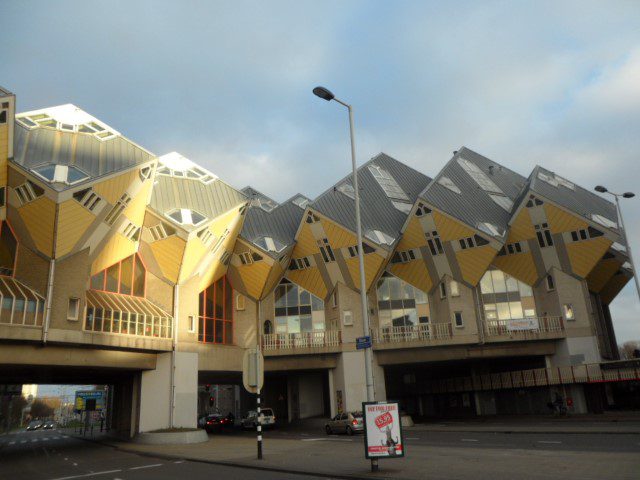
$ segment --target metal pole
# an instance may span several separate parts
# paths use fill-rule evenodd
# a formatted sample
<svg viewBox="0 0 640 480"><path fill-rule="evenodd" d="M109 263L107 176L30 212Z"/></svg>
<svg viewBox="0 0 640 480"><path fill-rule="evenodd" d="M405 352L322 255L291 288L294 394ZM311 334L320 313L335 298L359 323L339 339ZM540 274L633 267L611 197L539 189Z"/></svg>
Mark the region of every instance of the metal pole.
<svg viewBox="0 0 640 480"><path fill-rule="evenodd" d="M261 392L259 374L259 364L260 342L260 325L261 305L261 301L257 300L257 316L256 345L255 368L257 391L257 395L256 399L257 403L256 418L257 442L257 459L263 459L262 442L262 429L260 412L261 414Z"/></svg>
<svg viewBox="0 0 640 480"><path fill-rule="evenodd" d="M620 222L620 226L622 230L626 246L629 259L635 282L638 297L640 300L640 282L636 273L635 264L634 259L633 261L631 246L628 239L626 229L624 225L624 222L619 201L619 194L613 194L615 198L618 215Z"/></svg>
<svg viewBox="0 0 640 480"><path fill-rule="evenodd" d="M368 337L371 335L368 311L366 281L364 263L364 254L363 250L360 208L360 198L357 173L356 160L353 110L352 106L337 99L334 99L339 103L347 107L349 115L349 120L352 164L356 225L359 265L361 302L364 336ZM375 401L375 393L372 366L373 360L371 347L364 348L367 398L368 402ZM371 459L371 472L378 471L378 463L377 459Z"/></svg>

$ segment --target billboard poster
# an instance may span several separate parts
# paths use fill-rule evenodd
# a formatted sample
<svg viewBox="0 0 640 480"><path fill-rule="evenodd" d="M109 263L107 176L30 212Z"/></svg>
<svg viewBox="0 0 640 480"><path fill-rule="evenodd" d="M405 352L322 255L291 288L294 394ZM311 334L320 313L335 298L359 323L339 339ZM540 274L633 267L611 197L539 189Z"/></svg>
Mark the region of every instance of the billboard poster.
<svg viewBox="0 0 640 480"><path fill-rule="evenodd" d="M75 391L75 410L80 411L101 411L106 408L105 401L105 392L101 390L96 390L92 391Z"/></svg>
<svg viewBox="0 0 640 480"><path fill-rule="evenodd" d="M386 402L363 402L363 408L365 431L365 456L367 459L378 458L397 458L404 457L404 445L402 435L402 429L398 403Z"/></svg>
<svg viewBox="0 0 640 480"><path fill-rule="evenodd" d="M537 330L539 327L538 319L534 317L529 317L531 318L513 319L507 320L507 331L518 331Z"/></svg>

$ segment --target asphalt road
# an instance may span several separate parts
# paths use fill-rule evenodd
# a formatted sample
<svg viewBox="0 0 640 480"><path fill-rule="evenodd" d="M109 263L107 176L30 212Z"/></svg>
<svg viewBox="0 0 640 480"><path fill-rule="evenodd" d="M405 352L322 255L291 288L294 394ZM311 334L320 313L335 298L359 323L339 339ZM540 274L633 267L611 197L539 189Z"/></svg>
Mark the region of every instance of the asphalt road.
<svg viewBox="0 0 640 480"><path fill-rule="evenodd" d="M165 460L123 452L107 446L74 438L54 430L11 433L7 435L0 435L0 480L81 480L85 479L108 480L136 480L151 479L155 480L185 478L191 480L210 479L277 480L312 480L319 477L306 476L222 466L178 460Z"/></svg>

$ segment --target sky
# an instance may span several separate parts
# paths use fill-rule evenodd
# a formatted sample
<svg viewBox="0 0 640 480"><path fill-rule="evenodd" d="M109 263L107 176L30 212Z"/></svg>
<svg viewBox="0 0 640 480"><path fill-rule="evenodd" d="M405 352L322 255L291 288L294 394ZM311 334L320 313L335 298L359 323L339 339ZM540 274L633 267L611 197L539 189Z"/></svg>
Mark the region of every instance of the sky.
<svg viewBox="0 0 640 480"><path fill-rule="evenodd" d="M0 85L16 93L19 112L72 102L158 155L175 150L201 164L235 187L250 185L281 202L299 191L313 198L348 173L350 158L346 109L312 96L314 86L324 85L355 108L357 161L363 163L381 151L433 177L457 149L464 145L526 176L537 163L589 189L600 182L614 191L640 191L640 4L636 1L487 1L483 2L393 1L164 1L12 1L2 2L0 38ZM640 303L632 281L611 305L618 342L640 338ZM632 246L640 257L640 197L624 201L623 209Z"/></svg>

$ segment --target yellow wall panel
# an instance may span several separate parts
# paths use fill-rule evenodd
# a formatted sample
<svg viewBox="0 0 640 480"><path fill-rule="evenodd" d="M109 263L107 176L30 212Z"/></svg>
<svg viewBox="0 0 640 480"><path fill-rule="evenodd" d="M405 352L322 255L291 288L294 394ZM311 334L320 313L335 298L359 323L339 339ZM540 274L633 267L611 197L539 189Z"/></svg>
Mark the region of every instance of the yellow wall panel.
<svg viewBox="0 0 640 480"><path fill-rule="evenodd" d="M382 256L374 253L365 255L365 271L366 289L369 291L374 280L377 276L385 260ZM351 278L358 291L360 290L359 257L354 257L345 259Z"/></svg>
<svg viewBox="0 0 640 480"><path fill-rule="evenodd" d="M136 253L136 243L128 239L119 233L115 233L109 240L98 256L94 261L91 268L91 275L101 271L118 262L123 259Z"/></svg>
<svg viewBox="0 0 640 480"><path fill-rule="evenodd" d="M301 230L296 243L292 256L292 258L298 258L315 254L319 251L316 241L311 231L310 224L304 223Z"/></svg>
<svg viewBox="0 0 640 480"><path fill-rule="evenodd" d="M427 293L432 289L433 285L427 269L422 259L418 259L404 264L401 263L389 265L389 269L392 274L415 287Z"/></svg>
<svg viewBox="0 0 640 480"><path fill-rule="evenodd" d="M630 279L626 276L622 274L618 274L613 276L609 282L605 286L600 293L602 301L606 304L609 304L618 294L622 290L626 284Z"/></svg>
<svg viewBox="0 0 640 480"><path fill-rule="evenodd" d="M574 273L582 278L586 278L609 248L613 242L604 237L575 242L568 243L566 247L570 262Z"/></svg>
<svg viewBox="0 0 640 480"><path fill-rule="evenodd" d="M114 204L137 178L139 174L138 168L131 171L127 172L94 185L93 188L97 193L109 203Z"/></svg>
<svg viewBox="0 0 640 480"><path fill-rule="evenodd" d="M464 280L471 285L476 286L490 265L497 253L495 249L489 245L458 251L456 255L461 272Z"/></svg>
<svg viewBox="0 0 640 480"><path fill-rule="evenodd" d="M160 268L166 278L172 282L176 283L177 281L186 244L184 240L174 235L158 241L154 242L149 245Z"/></svg>
<svg viewBox="0 0 640 480"><path fill-rule="evenodd" d="M46 255L51 257L53 248L53 237L56 209L56 204L51 200L43 196L19 208L18 211L37 248Z"/></svg>
<svg viewBox="0 0 640 480"><path fill-rule="evenodd" d="M550 229L552 233L559 233L572 231L588 227L587 223L576 216L572 215L549 203L545 203L543 207L545 211Z"/></svg>
<svg viewBox="0 0 640 480"><path fill-rule="evenodd" d="M122 213L133 223L139 226L143 224L146 208L149 201L153 183L150 178L144 182L139 192L134 196L129 204Z"/></svg>
<svg viewBox="0 0 640 480"><path fill-rule="evenodd" d="M587 281L589 289L590 290L597 293L601 291L609 280L614 276L623 264L615 258L601 259L592 271L591 271L587 277Z"/></svg>
<svg viewBox="0 0 640 480"><path fill-rule="evenodd" d="M529 252L524 253L501 256L496 256L493 261L493 265L497 268L532 287L536 283L538 276L532 254Z"/></svg>
<svg viewBox="0 0 640 480"><path fill-rule="evenodd" d="M450 241L475 235L475 231L468 227L434 210L433 215L437 230L442 241Z"/></svg>
<svg viewBox="0 0 640 480"><path fill-rule="evenodd" d="M179 275L179 284L190 278L206 254L208 249L196 235L187 242L182 258L182 263Z"/></svg>
<svg viewBox="0 0 640 480"><path fill-rule="evenodd" d="M69 200L59 204L56 252L56 257L61 257L69 253L80 239L87 231L95 219L94 215L75 200Z"/></svg>
<svg viewBox="0 0 640 480"><path fill-rule="evenodd" d="M247 292L253 299L259 299L271 272L271 267L264 261L253 262L251 265L240 265L235 267L238 273L241 278Z"/></svg>
<svg viewBox="0 0 640 480"><path fill-rule="evenodd" d="M335 250L345 247L352 246L357 243L355 235L340 227L329 220L323 219L322 224L326 235L331 247Z"/></svg>
<svg viewBox="0 0 640 480"><path fill-rule="evenodd" d="M403 234L397 248L398 251L403 251L408 249L419 248L427 245L426 238L417 216L413 216Z"/></svg>
<svg viewBox="0 0 640 480"><path fill-rule="evenodd" d="M289 271L287 273L287 277L293 282L307 290L323 300L327 294L327 289L324 283L322 276L317 268L313 268L308 268L303 270Z"/></svg>
<svg viewBox="0 0 640 480"><path fill-rule="evenodd" d="M263 290L261 294L261 299L265 298L272 293L275 288L280 282L284 274L284 271L282 267L279 263L275 263L272 267L268 278L264 286Z"/></svg>
<svg viewBox="0 0 640 480"><path fill-rule="evenodd" d="M530 239L535 237L535 230L532 224L529 212L527 208L522 208L510 228L507 240L507 243L517 242Z"/></svg>
<svg viewBox="0 0 640 480"><path fill-rule="evenodd" d="M8 123L3 123L5 124L0 124L0 186L6 186L7 182L7 170L8 148Z"/></svg>

